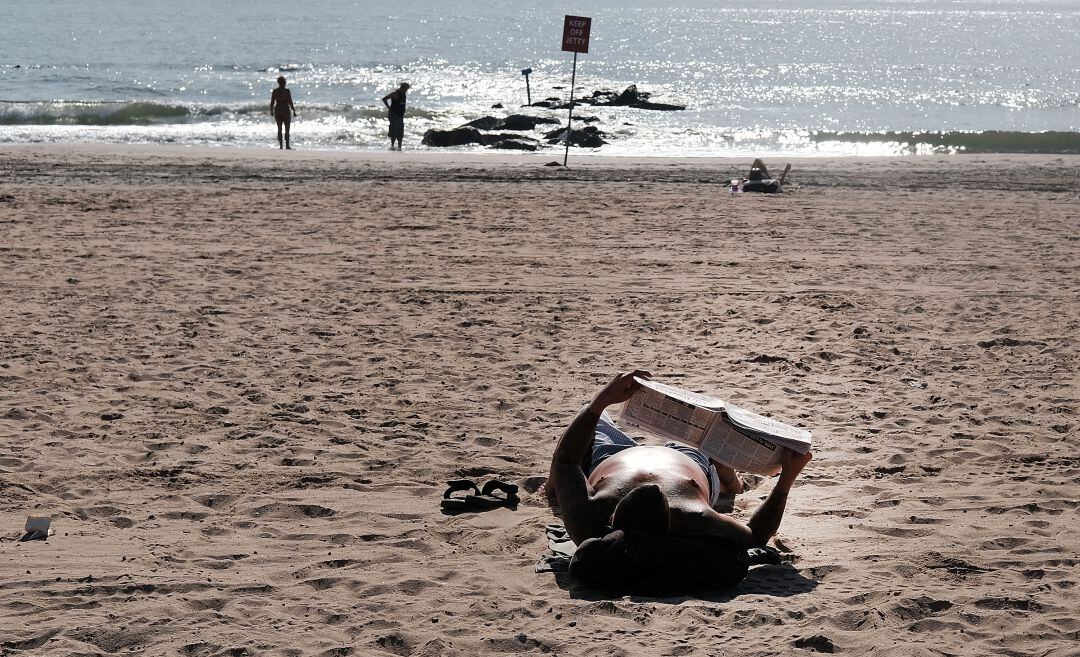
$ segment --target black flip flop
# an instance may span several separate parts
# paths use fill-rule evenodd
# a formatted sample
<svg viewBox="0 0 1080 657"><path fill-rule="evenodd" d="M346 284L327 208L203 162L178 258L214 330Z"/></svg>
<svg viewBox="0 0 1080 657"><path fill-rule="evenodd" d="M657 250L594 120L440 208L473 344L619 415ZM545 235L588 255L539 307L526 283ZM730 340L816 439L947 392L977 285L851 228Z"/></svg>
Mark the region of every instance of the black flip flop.
<svg viewBox="0 0 1080 657"><path fill-rule="evenodd" d="M478 509L490 509L505 506L511 508L515 508L519 502L517 485L511 484L497 480L492 480L485 483L479 495L467 495L464 502ZM497 490L503 495L495 495Z"/></svg>
<svg viewBox="0 0 1080 657"><path fill-rule="evenodd" d="M481 491L474 482L467 480L454 480L447 482L448 487L444 492L440 505L444 511L465 511L473 508L468 499L474 497L481 495ZM452 494L461 491L472 491L473 495L468 495L464 497L451 497Z"/></svg>

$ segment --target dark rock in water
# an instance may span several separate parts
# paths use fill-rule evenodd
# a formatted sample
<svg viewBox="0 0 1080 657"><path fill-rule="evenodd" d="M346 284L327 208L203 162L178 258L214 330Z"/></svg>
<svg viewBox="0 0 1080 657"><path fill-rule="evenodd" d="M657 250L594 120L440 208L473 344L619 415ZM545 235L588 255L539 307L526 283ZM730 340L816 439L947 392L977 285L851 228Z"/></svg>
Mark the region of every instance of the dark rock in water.
<svg viewBox="0 0 1080 657"><path fill-rule="evenodd" d="M486 146L493 146L503 141L512 140L527 141L531 141L535 142L537 140L516 134L511 134L504 133L500 134L485 134L481 135L481 143Z"/></svg>
<svg viewBox="0 0 1080 657"><path fill-rule="evenodd" d="M651 93L639 91L635 85L631 85L619 94L609 90L597 90L590 96L574 99L573 105L612 106L630 107L638 109L669 111L686 110L685 106L681 105L653 102L649 100ZM570 103L558 98L549 98L532 104L532 106L563 110L570 108Z"/></svg>
<svg viewBox="0 0 1080 657"><path fill-rule="evenodd" d="M541 107L553 110L566 110L571 107L571 103L564 100L551 98L546 100L533 103L532 106L537 107ZM578 107L584 104L588 105L595 104L591 98L579 98L574 100L573 106Z"/></svg>
<svg viewBox="0 0 1080 657"><path fill-rule="evenodd" d="M630 85L612 101L612 105L623 106L630 106L647 100L650 94L638 92L636 85Z"/></svg>
<svg viewBox="0 0 1080 657"><path fill-rule="evenodd" d="M597 148L607 143L603 138L606 135L593 126L589 126L582 129L575 129L571 131L570 138L570 143L575 146L590 148ZM565 128L545 133L544 138L551 144L557 144L562 143L566 130Z"/></svg>
<svg viewBox="0 0 1080 657"><path fill-rule="evenodd" d="M612 106L616 104L616 100L620 96L611 91L594 91L592 96L579 99L581 103L598 106Z"/></svg>
<svg viewBox="0 0 1080 657"><path fill-rule="evenodd" d="M502 103L497 103L493 105L490 107L493 109L500 109L504 107Z"/></svg>
<svg viewBox="0 0 1080 657"><path fill-rule="evenodd" d="M572 144L587 148L598 148L607 143L599 134L592 134L583 131L583 134L579 137L575 134L571 134L571 142Z"/></svg>
<svg viewBox="0 0 1080 657"><path fill-rule="evenodd" d="M681 111L686 109L686 105L681 105L661 103L657 103L646 101L641 101L630 106L637 109L642 109L658 111Z"/></svg>
<svg viewBox="0 0 1080 657"><path fill-rule="evenodd" d="M591 97L579 99L580 102L597 106L620 106L651 110L672 111L685 110L685 105L680 105L652 102L648 100L651 94L647 92L640 92L635 85L631 85L617 95L610 91L595 91Z"/></svg>
<svg viewBox="0 0 1080 657"><path fill-rule="evenodd" d="M480 130L497 130L503 120L492 116L485 116L464 124L462 127L471 127Z"/></svg>
<svg viewBox="0 0 1080 657"><path fill-rule="evenodd" d="M533 103L529 106L536 107L542 107L550 109L555 109L561 107L564 102L561 98L550 97Z"/></svg>
<svg viewBox="0 0 1080 657"><path fill-rule="evenodd" d="M470 127L485 131L496 130L506 130L525 131L532 130L539 124L557 124L562 121L554 118L531 116L519 114L513 114L501 119L490 116L485 116L466 123L463 127Z"/></svg>
<svg viewBox="0 0 1080 657"><path fill-rule="evenodd" d="M521 139L506 139L498 141L491 146L491 148L498 149L512 150L535 151L538 149L538 145L533 141Z"/></svg>
<svg viewBox="0 0 1080 657"><path fill-rule="evenodd" d="M497 129L508 130L526 131L534 129L537 125L544 124L557 124L561 122L558 119L546 117L541 117L516 114L511 114L504 119Z"/></svg>
<svg viewBox="0 0 1080 657"><path fill-rule="evenodd" d="M470 127L461 127L451 130L439 130L431 129L425 132L421 143L426 146L437 147L449 147L466 145L482 142L482 135L476 128Z"/></svg>
<svg viewBox="0 0 1080 657"><path fill-rule="evenodd" d="M514 134L488 134L482 136L482 143L495 149L520 150L535 151L538 147L538 142L534 139Z"/></svg>

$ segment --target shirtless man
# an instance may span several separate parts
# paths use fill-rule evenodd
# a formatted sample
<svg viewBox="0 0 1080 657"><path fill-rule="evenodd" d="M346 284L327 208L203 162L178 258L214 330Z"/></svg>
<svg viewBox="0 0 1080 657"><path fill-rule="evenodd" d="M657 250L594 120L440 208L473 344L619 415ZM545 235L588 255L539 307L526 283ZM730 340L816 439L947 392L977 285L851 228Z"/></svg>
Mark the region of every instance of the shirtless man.
<svg viewBox="0 0 1080 657"><path fill-rule="evenodd" d="M277 78L278 87L273 90L270 103L270 110L277 123L277 139L279 143L279 149L292 149L289 144L291 117L297 113L291 96L291 91L286 88L286 79L283 75ZM281 131L284 125L284 139Z"/></svg>
<svg viewBox="0 0 1080 657"><path fill-rule="evenodd" d="M764 546L778 529L792 484L813 455L785 450L781 474L768 497L745 524L717 512L711 507L716 498L717 478L711 476L707 458L692 448L674 444L667 446L640 446L616 442L621 432L600 417L607 407L628 400L640 386L634 377L650 378L650 373L641 370L617 375L577 416L561 437L553 455L548 483L549 495L553 492L569 537L580 547L587 539L598 539L622 531L671 536L715 536L741 548Z"/></svg>

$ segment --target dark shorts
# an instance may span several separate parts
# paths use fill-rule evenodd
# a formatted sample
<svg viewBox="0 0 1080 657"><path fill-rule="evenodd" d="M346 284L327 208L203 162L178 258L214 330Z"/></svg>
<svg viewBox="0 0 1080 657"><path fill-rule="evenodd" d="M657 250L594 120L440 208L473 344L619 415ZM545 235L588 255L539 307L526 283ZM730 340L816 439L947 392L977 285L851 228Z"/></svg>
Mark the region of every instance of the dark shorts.
<svg viewBox="0 0 1080 657"><path fill-rule="evenodd" d="M399 140L403 139L404 131L404 116L389 115L389 135L392 140Z"/></svg>
<svg viewBox="0 0 1080 657"><path fill-rule="evenodd" d="M291 113L287 110L285 111L275 112L275 119L279 122L286 124L291 124Z"/></svg>
<svg viewBox="0 0 1080 657"><path fill-rule="evenodd" d="M604 415L598 422L593 441L591 460L588 475L603 461L622 451L639 445L634 439L622 432ZM719 477L707 456L695 448L675 442L668 442L663 446L681 452L693 460L702 470L710 484L710 502L715 503L719 495Z"/></svg>

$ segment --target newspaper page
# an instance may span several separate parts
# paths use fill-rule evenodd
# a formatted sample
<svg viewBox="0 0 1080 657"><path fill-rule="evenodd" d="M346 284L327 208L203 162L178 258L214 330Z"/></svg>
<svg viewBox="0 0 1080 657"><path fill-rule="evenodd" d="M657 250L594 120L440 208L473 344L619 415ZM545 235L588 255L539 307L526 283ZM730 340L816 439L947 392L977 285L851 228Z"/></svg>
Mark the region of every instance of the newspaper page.
<svg viewBox="0 0 1080 657"><path fill-rule="evenodd" d="M748 429L750 434L767 434L777 443L800 453L806 453L811 448L811 432L734 406L728 405L725 410L726 419L739 428Z"/></svg>
<svg viewBox="0 0 1080 657"><path fill-rule="evenodd" d="M698 448L713 459L734 469L741 471L771 476L779 472L782 452L778 444L761 437L743 433L734 426L718 417L712 428L706 435Z"/></svg>
<svg viewBox="0 0 1080 657"><path fill-rule="evenodd" d="M620 424L664 439L675 440L697 448L715 460L741 471L769 475L779 473L783 445L803 453L810 449L811 432L732 406L728 406L720 399L654 382L637 379L643 387L616 411Z"/></svg>
<svg viewBox="0 0 1080 657"><path fill-rule="evenodd" d="M717 411L724 410L726 406L723 400L703 394L682 389L669 385L635 377L636 381L646 388L653 390L690 405Z"/></svg>
<svg viewBox="0 0 1080 657"><path fill-rule="evenodd" d="M702 407L690 401L694 393L689 393L661 384L639 380L644 385L617 412L621 424L667 439L676 440L695 447L700 445L710 425L718 414L717 410ZM671 390L680 394L676 395L670 394ZM718 401L706 397L700 396L712 401Z"/></svg>

